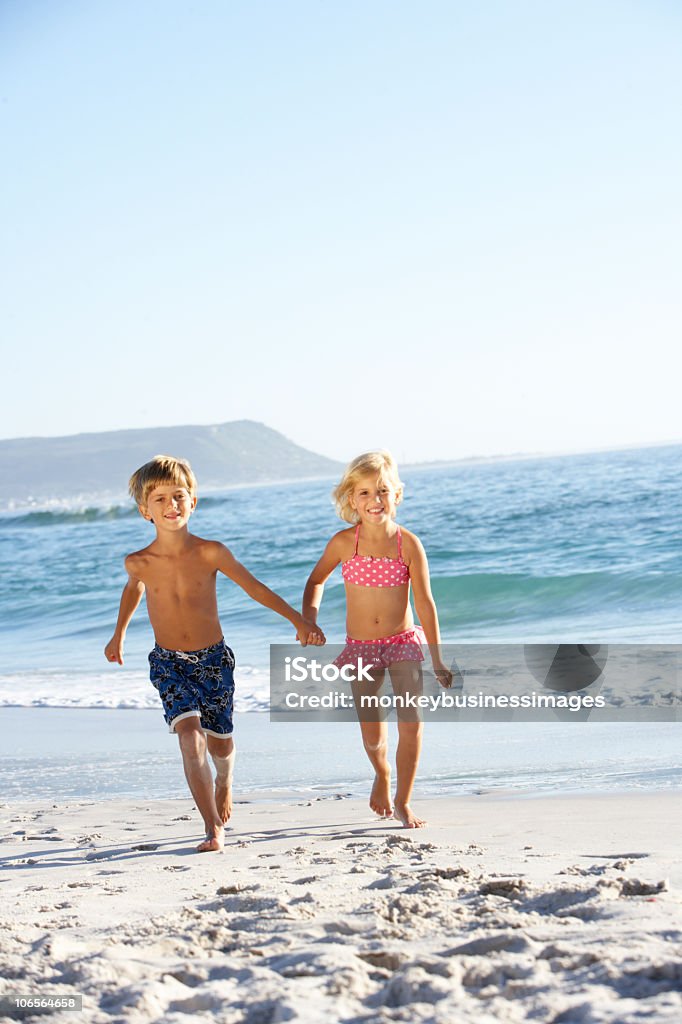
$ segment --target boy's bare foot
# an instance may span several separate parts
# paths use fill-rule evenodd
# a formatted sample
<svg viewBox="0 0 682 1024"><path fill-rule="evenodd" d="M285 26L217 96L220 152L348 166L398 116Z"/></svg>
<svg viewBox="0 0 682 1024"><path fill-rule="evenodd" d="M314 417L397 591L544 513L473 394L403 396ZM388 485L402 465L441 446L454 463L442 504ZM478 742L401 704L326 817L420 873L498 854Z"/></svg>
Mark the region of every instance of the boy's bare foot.
<svg viewBox="0 0 682 1024"><path fill-rule="evenodd" d="M215 787L215 801L218 813L224 824L228 821L232 812L232 788L230 784L223 779L217 777Z"/></svg>
<svg viewBox="0 0 682 1024"><path fill-rule="evenodd" d="M399 803L396 801L394 816L397 820L401 821L404 828L420 828L425 826L427 822L417 817L412 811L408 804Z"/></svg>
<svg viewBox="0 0 682 1024"><path fill-rule="evenodd" d="M209 852L223 852L224 846L224 831L222 827L215 828L208 832L205 839L196 848L198 853Z"/></svg>
<svg viewBox="0 0 682 1024"><path fill-rule="evenodd" d="M375 779L370 796L369 805L374 812L381 817L390 817L393 813L393 807L391 799L390 786L390 770L383 772L376 771Z"/></svg>

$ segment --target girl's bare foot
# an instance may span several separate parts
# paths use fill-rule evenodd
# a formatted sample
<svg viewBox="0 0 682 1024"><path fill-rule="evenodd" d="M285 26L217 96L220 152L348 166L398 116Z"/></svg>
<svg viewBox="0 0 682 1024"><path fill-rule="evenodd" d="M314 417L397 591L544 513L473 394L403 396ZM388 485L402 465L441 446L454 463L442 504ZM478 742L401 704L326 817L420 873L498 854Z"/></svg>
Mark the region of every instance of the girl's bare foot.
<svg viewBox="0 0 682 1024"><path fill-rule="evenodd" d="M225 823L229 820L232 812L232 786L220 777L216 779L215 790L215 801L218 814L221 818L222 822Z"/></svg>
<svg viewBox="0 0 682 1024"><path fill-rule="evenodd" d="M401 821L404 828L420 828L425 826L427 822L417 817L412 811L408 804L396 802L394 816L397 820Z"/></svg>
<svg viewBox="0 0 682 1024"><path fill-rule="evenodd" d="M393 813L393 809L390 791L390 769L383 772L376 771L375 779L370 796L369 805L374 812L381 817L390 817Z"/></svg>
<svg viewBox="0 0 682 1024"><path fill-rule="evenodd" d="M205 840L200 843L197 847L197 852L201 853L206 852L223 852L224 846L224 832L222 826L211 829L207 834Z"/></svg>

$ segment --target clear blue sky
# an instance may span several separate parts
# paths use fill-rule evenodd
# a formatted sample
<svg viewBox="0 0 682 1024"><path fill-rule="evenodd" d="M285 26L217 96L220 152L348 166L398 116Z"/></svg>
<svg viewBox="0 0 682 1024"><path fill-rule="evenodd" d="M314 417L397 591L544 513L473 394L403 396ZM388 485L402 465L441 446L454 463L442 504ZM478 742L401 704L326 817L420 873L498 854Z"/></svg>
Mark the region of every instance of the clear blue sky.
<svg viewBox="0 0 682 1024"><path fill-rule="evenodd" d="M0 438L251 418L262 421L309 448L343 459L380 444L405 460L523 451L557 451L680 439L682 211L682 7L671 0L369 2L126 0L6 0L0 7L0 115L4 156L0 172L3 375Z"/></svg>

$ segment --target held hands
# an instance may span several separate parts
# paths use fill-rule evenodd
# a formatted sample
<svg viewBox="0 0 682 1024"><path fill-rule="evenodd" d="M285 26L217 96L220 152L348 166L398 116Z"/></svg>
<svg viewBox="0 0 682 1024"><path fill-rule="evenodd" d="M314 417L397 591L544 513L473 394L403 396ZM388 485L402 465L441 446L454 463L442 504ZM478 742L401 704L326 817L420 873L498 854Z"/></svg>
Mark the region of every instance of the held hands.
<svg viewBox="0 0 682 1024"><path fill-rule="evenodd" d="M123 666L123 643L122 638L114 636L105 647L104 652L107 661L117 663Z"/></svg>
<svg viewBox="0 0 682 1024"><path fill-rule="evenodd" d="M300 622L296 621L296 633L298 641L304 646L310 645L315 646L323 646L326 642L326 637L320 628L314 623L301 617Z"/></svg>

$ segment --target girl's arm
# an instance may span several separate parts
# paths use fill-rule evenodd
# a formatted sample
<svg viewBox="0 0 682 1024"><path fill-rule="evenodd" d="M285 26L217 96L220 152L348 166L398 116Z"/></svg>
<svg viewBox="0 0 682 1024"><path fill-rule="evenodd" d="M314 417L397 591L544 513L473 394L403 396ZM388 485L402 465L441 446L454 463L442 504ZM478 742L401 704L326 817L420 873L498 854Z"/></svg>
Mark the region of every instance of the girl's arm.
<svg viewBox="0 0 682 1024"><path fill-rule="evenodd" d="M134 613L139 605L145 590L145 584L135 576L131 561L130 555L125 563L128 574L128 579L124 587L120 601L119 612L114 634L104 650L105 656L108 661L123 664L123 650L126 631Z"/></svg>
<svg viewBox="0 0 682 1024"><path fill-rule="evenodd" d="M251 574L232 554L227 547L215 541L216 568L242 588L254 600L290 621L296 630L297 636L302 645L323 645L326 641L323 633L315 623L304 618L282 598Z"/></svg>
<svg viewBox="0 0 682 1024"><path fill-rule="evenodd" d="M442 661L440 648L441 640L437 611L431 590L428 562L424 549L418 538L412 536L409 567L414 597L415 611L426 636L434 671L441 685L449 688L452 684L452 673Z"/></svg>
<svg viewBox="0 0 682 1024"><path fill-rule="evenodd" d="M328 543L323 554L313 569L305 586L302 601L302 614L307 620L316 623L326 581L336 567L342 560L343 543L340 539L343 534L337 534Z"/></svg>

